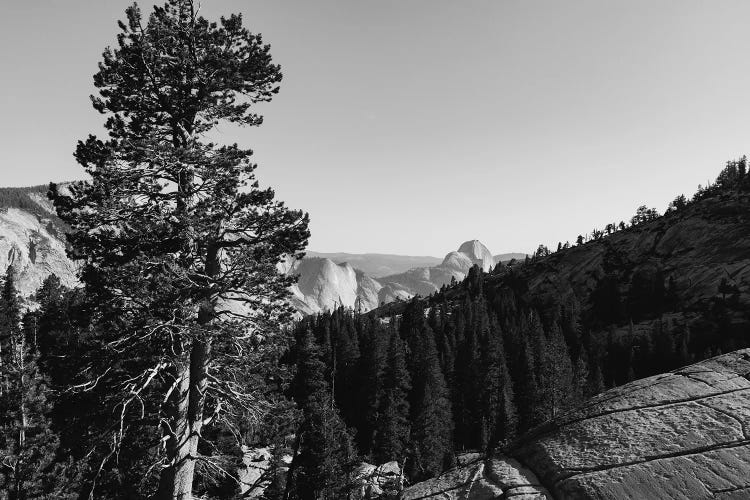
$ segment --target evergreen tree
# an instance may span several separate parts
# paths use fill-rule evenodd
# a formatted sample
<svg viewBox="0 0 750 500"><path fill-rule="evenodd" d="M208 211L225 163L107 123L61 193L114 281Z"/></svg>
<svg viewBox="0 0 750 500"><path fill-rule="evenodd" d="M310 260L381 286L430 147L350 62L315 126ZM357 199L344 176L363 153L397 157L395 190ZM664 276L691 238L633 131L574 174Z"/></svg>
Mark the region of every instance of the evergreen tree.
<svg viewBox="0 0 750 500"><path fill-rule="evenodd" d="M363 455L369 455L373 451L374 441L382 401L385 366L388 357L389 339L394 334L399 335L392 324L385 331L377 321L366 318L360 318L362 330L360 336L361 355L359 365L361 386L357 388L355 403L361 414L356 436L357 446Z"/></svg>
<svg viewBox="0 0 750 500"><path fill-rule="evenodd" d="M514 383L514 391L517 396L516 400L518 408L519 431L525 431L541 422L539 408L540 404L539 388L537 370L537 365L533 349L530 344L530 330L525 326L519 326L518 337L516 350L516 361L512 375Z"/></svg>
<svg viewBox="0 0 750 500"><path fill-rule="evenodd" d="M249 151L233 146L217 146L207 137L220 121L249 126L261 125L262 118L253 112L255 103L268 101L277 93L282 74L260 37L243 28L241 16L232 15L214 24L199 16L192 0L169 0L145 19L137 5L127 8L115 49L106 49L94 80L100 94L92 98L94 107L106 116L107 141L91 136L78 144L75 156L92 180L73 183L66 191L50 186L59 217L70 226L70 256L82 261L81 277L94 318L91 365L80 374L82 387L101 387L101 403L118 422L105 423L113 432L101 433L102 452L91 456L112 468L124 445L149 447L149 453L132 452L144 459L144 470L159 472L158 497L191 499L196 465L213 460L199 452L199 442L212 434L203 425L233 425L233 417L259 411L252 387L243 387L241 373L261 339L271 343L279 321L288 319L287 290L294 278L280 275L275 268L284 255L298 255L308 238L307 216L275 201L272 189L259 189Z"/></svg>
<svg viewBox="0 0 750 500"><path fill-rule="evenodd" d="M585 396L589 397L600 393L605 390L605 386L601 368L598 361L594 361L592 366L590 366L589 373L588 382L586 386L586 391Z"/></svg>
<svg viewBox="0 0 750 500"><path fill-rule="evenodd" d="M21 329L21 307L15 284L15 271L13 266L9 266L6 271L0 296L0 368L4 364L9 363L12 359L22 340ZM5 390L5 385L0 386L0 394Z"/></svg>
<svg viewBox="0 0 750 500"><path fill-rule="evenodd" d="M452 443L453 421L448 393L438 360L433 338L429 330L423 330L420 337L421 345L418 362L419 370L414 376L413 390L415 403L412 409L412 455L406 464L406 468L412 481L420 481L434 476L453 464L453 447Z"/></svg>
<svg viewBox="0 0 750 500"><path fill-rule="evenodd" d="M359 343L353 313L347 313L342 307L333 312L332 319L335 323L331 329L331 339L333 343L332 353L333 359L331 380L334 390L334 399L344 420L352 425L360 427L364 414L358 404L360 400L359 395L361 390L362 374L359 369L360 354Z"/></svg>
<svg viewBox="0 0 750 500"><path fill-rule="evenodd" d="M387 360L383 376L382 394L379 398L379 402L373 456L376 464L397 460L403 468L408 449L410 433L409 408L408 395L411 388L409 373L406 368L405 353L405 347L396 329L391 329Z"/></svg>
<svg viewBox="0 0 750 500"><path fill-rule="evenodd" d="M62 466L55 463L59 442L57 435L51 429L49 418L51 406L48 400L48 386L38 368L38 352L26 342L19 319L20 303L13 280L13 269L9 267L0 299L1 334L6 348L0 354L0 378L3 388L0 398L0 498L19 500L39 498L69 498L69 492L65 491Z"/></svg>
<svg viewBox="0 0 750 500"><path fill-rule="evenodd" d="M506 443L515 436L517 424L517 415L511 381L505 359L505 353L502 335L499 331L499 326L493 320L488 338L483 341L484 349L483 372L481 398L482 429L481 436L481 445L482 449L492 450L501 443Z"/></svg>
<svg viewBox="0 0 750 500"><path fill-rule="evenodd" d="M294 383L295 399L300 407L303 415L298 434L298 448L293 460L288 481L288 491L291 497L301 500L334 500L345 497L346 492L350 486L349 476L352 468L356 461L356 455L351 437L337 411L330 395L330 388L325 378L325 364L319 359L319 352L311 333L305 333L298 348L297 372Z"/></svg>
<svg viewBox="0 0 750 500"><path fill-rule="evenodd" d="M481 410L478 403L482 396L482 380L483 365L480 352L483 338L489 337L489 320L482 296L473 301L466 300L462 307L462 314L465 319L462 340L459 345L454 368L455 391L454 396L453 414L456 422L455 431L455 440L457 445L471 449L481 448L482 423Z"/></svg>
<svg viewBox="0 0 750 500"><path fill-rule="evenodd" d="M540 389L542 394L543 414L544 420L553 418L562 410L566 409L574 399L575 395L573 380L573 369L567 345L559 328L556 323L551 330L548 338L544 344L543 351L538 355L541 360Z"/></svg>

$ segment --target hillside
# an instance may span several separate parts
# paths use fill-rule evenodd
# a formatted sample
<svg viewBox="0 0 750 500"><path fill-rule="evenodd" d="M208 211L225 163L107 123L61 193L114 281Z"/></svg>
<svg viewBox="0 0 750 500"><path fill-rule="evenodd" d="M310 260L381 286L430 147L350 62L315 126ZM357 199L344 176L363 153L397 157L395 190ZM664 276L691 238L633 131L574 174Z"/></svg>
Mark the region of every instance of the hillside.
<svg viewBox="0 0 750 500"><path fill-rule="evenodd" d="M626 361L653 353L653 339L657 330L669 330L677 350L684 349L689 353L686 361L704 358L718 352L726 352L749 345L750 313L750 192L746 189L715 188L682 207L650 221L640 223L606 236L516 265L500 267L482 279L484 292L494 297L512 294L522 306L534 309L541 315L544 323L551 321L558 308L567 304L579 310L582 341L593 343L592 348L607 358L605 374L608 384L625 382ZM441 302L460 303L469 293L469 283L463 283L427 300L427 305ZM372 313L377 316L399 315L405 304L393 304ZM635 368L637 377L658 373L642 359L644 366Z"/></svg>
<svg viewBox="0 0 750 500"><path fill-rule="evenodd" d="M701 190L690 200L678 196L664 216L642 206L629 224L609 225L606 231L594 231L590 239L552 253L542 247L528 260L509 266L498 266L489 275L474 267L464 281L422 300L391 304L369 313L370 320L396 326L412 352L427 348L439 362L451 407L441 417L450 420L452 442L442 444L443 450L493 450L491 455L405 490L403 498L496 498L500 495L581 499L630 498L746 498L748 457L746 428L750 332L750 180L744 158L727 166L714 185ZM423 372L428 364L411 369L412 377ZM412 394L409 401L420 402L420 394Z"/></svg>

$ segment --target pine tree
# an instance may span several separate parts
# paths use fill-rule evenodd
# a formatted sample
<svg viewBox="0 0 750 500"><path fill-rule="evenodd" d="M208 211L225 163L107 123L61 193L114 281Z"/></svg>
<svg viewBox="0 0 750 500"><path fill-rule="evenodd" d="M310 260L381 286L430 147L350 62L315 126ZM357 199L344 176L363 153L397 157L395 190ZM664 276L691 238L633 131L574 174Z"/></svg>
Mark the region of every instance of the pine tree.
<svg viewBox="0 0 750 500"><path fill-rule="evenodd" d="M405 465L410 477L414 482L433 477L452 464L453 456L453 420L448 392L439 363L432 333L426 325L420 336L420 348L417 355L419 370L413 377L412 400L416 401L412 408L412 455Z"/></svg>
<svg viewBox="0 0 750 500"><path fill-rule="evenodd" d="M579 403L585 400L588 396L588 385L590 377L589 367L586 354L585 352L581 352L573 368L573 391L571 402L575 403Z"/></svg>
<svg viewBox="0 0 750 500"><path fill-rule="evenodd" d="M538 355L542 362L540 373L540 388L542 395L543 410L542 415L545 420L553 418L558 415L560 411L568 407L575 396L575 390L573 382L573 369L568 348L558 325L554 324L552 328L542 350Z"/></svg>
<svg viewBox="0 0 750 500"><path fill-rule="evenodd" d="M297 372L294 383L295 398L303 413L298 435L298 448L293 460L288 481L288 490L292 498L303 500L335 500L343 497L350 486L348 479L356 458L353 442L331 399L329 385L325 379L325 364L319 359L319 352L311 333L306 333L301 340L298 350Z"/></svg>
<svg viewBox="0 0 750 500"><path fill-rule="evenodd" d="M373 451L374 437L378 423L381 402L383 394L383 381L386 361L388 356L389 340L395 329L393 325L389 325L388 329L384 330L377 321L366 317L360 317L361 324L360 343L361 354L359 366L361 385L358 389L356 400L361 415L360 424L356 435L357 447L363 455L369 455Z"/></svg>
<svg viewBox="0 0 750 500"><path fill-rule="evenodd" d="M359 400L358 396L361 390L362 374L359 369L360 353L359 343L353 313L346 312L342 307L334 312L333 317L335 323L332 329L333 353L334 359L332 379L334 386L334 399L344 420L350 424L359 427L364 416L358 404Z"/></svg>
<svg viewBox="0 0 750 500"><path fill-rule="evenodd" d="M13 268L8 269L0 301L1 334L6 348L0 355L0 378L3 388L0 398L0 491L0 497L12 500L43 498L69 498L64 489L62 466L55 463L59 440L51 428L49 418L51 406L48 400L49 389L44 378L37 368L38 352L26 342L20 323L20 302L14 285Z"/></svg>
<svg viewBox="0 0 750 500"><path fill-rule="evenodd" d="M455 441L457 446L472 449L476 449L483 446L482 441L483 430L487 431L487 426L482 424L481 406L483 373L486 368L481 352L489 337L489 322L484 295L478 295L476 299L471 301L467 298L462 304L460 315L462 319L462 334L458 345L454 369L453 412L456 424L455 433Z"/></svg>
<svg viewBox="0 0 750 500"><path fill-rule="evenodd" d="M108 388L101 403L123 424L108 423L116 432L103 435L103 443L114 443L102 458L109 465L130 431L151 436L150 470L159 472L159 498L191 499L196 463L212 460L198 451L204 424L227 422L234 416L258 411L252 389L242 386L240 373L260 338L270 343L279 321L288 319L287 290L294 278L281 276L275 269L283 255L298 255L308 238L307 216L274 200L273 190L259 188L249 150L213 144L208 136L220 121L247 126L261 125L262 118L253 111L255 103L269 101L277 93L281 75L262 39L243 28L241 16L233 15L214 23L199 16L192 0L169 0L145 19L137 5L128 8L115 48L105 50L94 82L100 93L92 98L94 108L106 115L107 141L91 136L78 144L75 156L92 180L73 183L65 190L50 186L59 217L70 225L71 257L82 260L81 278L96 319L95 362L80 381ZM155 430L147 422L162 422Z"/></svg>
<svg viewBox="0 0 750 500"><path fill-rule="evenodd" d="M376 464L397 460L403 468L408 449L410 433L409 408L408 396L411 388L409 373L406 368L405 353L405 347L396 329L391 329L387 360L383 375L383 384L379 402L373 456Z"/></svg>
<svg viewBox="0 0 750 500"><path fill-rule="evenodd" d="M517 341L514 369L512 375L518 410L519 431L525 431L541 422L539 407L540 407L540 395L536 361L530 338L535 330L530 330L522 313L522 324L516 327L512 327L511 331L516 330Z"/></svg>
<svg viewBox="0 0 750 500"><path fill-rule="evenodd" d="M510 441L515 435L517 424L517 413L512 386L505 357L503 338L496 321L492 321L488 337L483 342L484 347L483 374L481 396L482 431L481 440L481 449L491 450L501 444Z"/></svg>
<svg viewBox="0 0 750 500"><path fill-rule="evenodd" d="M588 381L586 387L586 398L600 393L605 390L605 385L599 361L594 361L590 367Z"/></svg>
<svg viewBox="0 0 750 500"><path fill-rule="evenodd" d="M17 293L15 285L15 271L13 266L9 266L6 271L0 296L0 370L4 364L11 362L22 338L21 331L21 309L20 300ZM0 395L6 389L4 382L0 386Z"/></svg>

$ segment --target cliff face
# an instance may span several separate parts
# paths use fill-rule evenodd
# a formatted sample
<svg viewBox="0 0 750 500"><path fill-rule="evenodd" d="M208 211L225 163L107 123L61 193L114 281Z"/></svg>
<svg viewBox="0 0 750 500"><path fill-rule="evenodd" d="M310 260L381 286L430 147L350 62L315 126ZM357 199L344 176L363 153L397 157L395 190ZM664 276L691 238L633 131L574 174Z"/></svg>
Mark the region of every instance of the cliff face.
<svg viewBox="0 0 750 500"><path fill-rule="evenodd" d="M303 315L332 309L341 305L363 311L369 311L384 303L389 303L399 300L407 300L415 295L426 296L438 291L443 285L448 285L454 280L459 281L463 279L474 264L489 272L496 265L496 259L488 249L478 240L471 240L462 244L457 251L450 252L438 266L415 267L403 272L380 277L374 277L356 268L349 262L335 263L332 259L325 257L307 257L297 263L286 263L281 271L299 275L299 283L292 288L295 306ZM358 255L354 263L365 264L366 269L377 267L375 263L366 264L366 256ZM400 266L410 258L403 257L398 262ZM342 254L331 254L341 258ZM389 256L391 262L395 256Z"/></svg>
<svg viewBox="0 0 750 500"><path fill-rule="evenodd" d="M298 311L303 314L309 314L332 309L341 305L352 308L358 307L366 311L378 306L378 293L383 286L376 280L371 278L356 270L349 263L337 264L326 258L306 258L292 264L288 272L299 276L298 282L292 288L293 304Z"/></svg>
<svg viewBox="0 0 750 500"><path fill-rule="evenodd" d="M16 273L16 281L19 292L24 296L28 296L35 292L47 276L55 273L64 285L73 286L76 282L76 267L66 256L64 239L50 203L38 193L30 193L26 195L32 209L25 209L10 207L0 208L0 269L3 273L12 264Z"/></svg>
<svg viewBox="0 0 750 500"><path fill-rule="evenodd" d="M500 455L484 460L481 471L476 463L464 466L404 490L401 498L412 500L427 498L446 499L542 498L595 500L616 499L737 499L750 498L750 348L710 359L667 373L635 381L602 393L581 406L528 433L509 449L507 455ZM491 472L494 470L506 471L505 475Z"/></svg>

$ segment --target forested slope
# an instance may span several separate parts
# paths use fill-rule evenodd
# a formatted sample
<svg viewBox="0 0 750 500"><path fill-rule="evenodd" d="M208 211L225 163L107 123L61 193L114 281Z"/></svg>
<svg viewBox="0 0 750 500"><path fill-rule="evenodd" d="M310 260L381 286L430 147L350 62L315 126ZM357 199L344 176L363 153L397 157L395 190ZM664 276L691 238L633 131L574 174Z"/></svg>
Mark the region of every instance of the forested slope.
<svg viewBox="0 0 750 500"><path fill-rule="evenodd" d="M523 434L561 415L604 390L750 345L750 179L744 159L729 163L712 187L701 188L689 202L683 195L675 199L664 216L642 206L629 224L611 224L587 238L579 237L577 246L561 245L554 254L543 247L525 262L499 265L488 274L475 266L463 282L444 288L429 297L391 304L364 315L342 310L306 319L295 327L296 346L289 356L293 361L312 341L326 367L326 380L336 409L362 457L377 463L394 460L404 465L409 482L424 480L455 464L459 455L468 451L512 450Z"/></svg>

